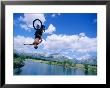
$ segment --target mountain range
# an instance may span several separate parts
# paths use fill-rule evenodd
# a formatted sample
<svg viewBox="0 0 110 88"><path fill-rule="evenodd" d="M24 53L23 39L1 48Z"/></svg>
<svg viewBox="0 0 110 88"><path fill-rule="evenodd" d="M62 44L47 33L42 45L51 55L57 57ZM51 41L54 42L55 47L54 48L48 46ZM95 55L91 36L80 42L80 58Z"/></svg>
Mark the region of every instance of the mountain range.
<svg viewBox="0 0 110 88"><path fill-rule="evenodd" d="M77 59L79 58L72 58L59 53L48 54L46 53L20 53L15 50L14 49L14 53L19 54L17 55L21 55L30 56L34 58L38 58L52 61L58 61L62 62L63 61L68 60L74 63L85 64L97 65L97 57L96 56L92 56L85 58Z"/></svg>

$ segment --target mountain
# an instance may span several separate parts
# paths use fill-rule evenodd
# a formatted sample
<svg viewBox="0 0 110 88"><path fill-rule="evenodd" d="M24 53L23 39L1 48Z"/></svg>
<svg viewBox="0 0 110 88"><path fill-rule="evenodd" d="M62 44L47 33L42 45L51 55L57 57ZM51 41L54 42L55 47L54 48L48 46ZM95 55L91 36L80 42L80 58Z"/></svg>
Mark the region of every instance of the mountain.
<svg viewBox="0 0 110 88"><path fill-rule="evenodd" d="M83 58L79 60L77 59L76 58L76 63L85 64L97 65L97 57L95 56L91 56L87 58Z"/></svg>
<svg viewBox="0 0 110 88"><path fill-rule="evenodd" d="M17 51L13 51L17 54L20 55L30 56L34 58L38 58L52 61L62 61L60 62L67 60L71 61L72 62L82 64L86 64L97 65L97 59L94 55L94 57L92 56L84 58L79 59L75 58L72 58L68 56L63 55L59 53L48 54L46 53L18 53Z"/></svg>
<svg viewBox="0 0 110 88"><path fill-rule="evenodd" d="M62 61L70 59L68 57L58 53L53 53L55 54L51 54L47 57L49 60L56 61Z"/></svg>

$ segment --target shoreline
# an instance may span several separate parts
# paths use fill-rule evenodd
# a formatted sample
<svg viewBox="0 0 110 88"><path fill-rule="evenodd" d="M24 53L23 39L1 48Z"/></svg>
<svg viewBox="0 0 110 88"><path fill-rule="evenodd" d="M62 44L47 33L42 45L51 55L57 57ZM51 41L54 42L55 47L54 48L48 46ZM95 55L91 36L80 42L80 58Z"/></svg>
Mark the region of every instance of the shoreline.
<svg viewBox="0 0 110 88"><path fill-rule="evenodd" d="M82 64L73 64L73 63L70 65L66 63L65 66L63 63L65 62L52 61L39 59L30 59L28 60L32 60L32 61L46 64L52 65L63 66L68 69L68 68L72 68L73 70L73 68L85 70L91 70L92 68L93 71L97 71L97 66L86 65ZM24 59L27 60L29 59Z"/></svg>

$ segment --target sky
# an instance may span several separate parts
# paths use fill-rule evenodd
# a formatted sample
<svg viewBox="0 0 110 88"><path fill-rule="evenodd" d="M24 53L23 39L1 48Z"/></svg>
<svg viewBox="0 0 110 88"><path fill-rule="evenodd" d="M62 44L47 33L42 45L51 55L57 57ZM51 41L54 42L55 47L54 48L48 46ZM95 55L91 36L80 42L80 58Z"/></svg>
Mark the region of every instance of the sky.
<svg viewBox="0 0 110 88"><path fill-rule="evenodd" d="M14 49L20 52L31 53L48 53L46 54L59 53L65 55L71 58L76 58L80 59L85 58L91 56L96 56L97 54L97 14L95 13L38 13L32 13L34 14L28 13L15 13L13 14L14 26L14 35L13 33L14 39ZM27 45L22 45L25 43L33 43L34 39L34 33L35 31L32 25L34 19L40 19L44 25L45 25L46 29L42 36L43 41L42 42L39 46L38 49L34 49L33 46Z"/></svg>

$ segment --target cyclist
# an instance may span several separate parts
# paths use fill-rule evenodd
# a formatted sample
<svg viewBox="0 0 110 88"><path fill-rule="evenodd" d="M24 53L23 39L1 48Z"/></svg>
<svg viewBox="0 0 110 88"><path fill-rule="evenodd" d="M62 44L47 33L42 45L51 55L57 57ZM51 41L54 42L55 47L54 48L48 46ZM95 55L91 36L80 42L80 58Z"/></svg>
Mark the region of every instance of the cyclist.
<svg viewBox="0 0 110 88"><path fill-rule="evenodd" d="M39 45L42 41L42 38L41 37L43 32L45 32L45 26L43 25L41 25L41 29L39 25L37 25L37 29L34 30L36 30L34 36L35 34L35 39L33 43L35 49L39 48L38 47L38 43Z"/></svg>

